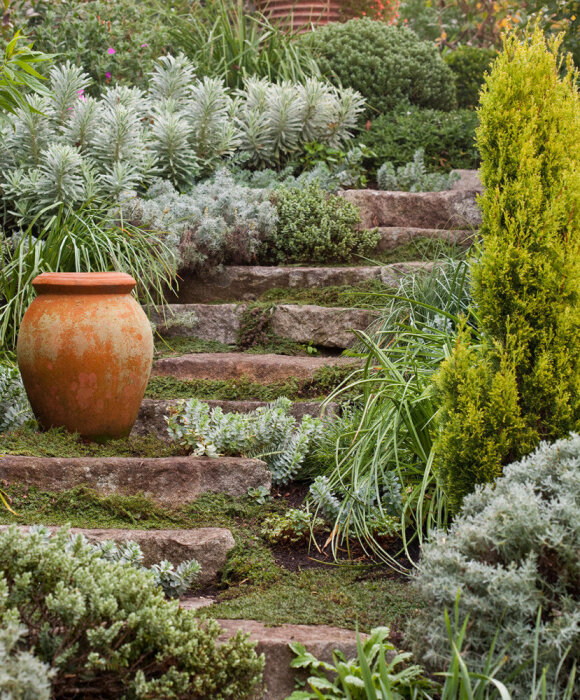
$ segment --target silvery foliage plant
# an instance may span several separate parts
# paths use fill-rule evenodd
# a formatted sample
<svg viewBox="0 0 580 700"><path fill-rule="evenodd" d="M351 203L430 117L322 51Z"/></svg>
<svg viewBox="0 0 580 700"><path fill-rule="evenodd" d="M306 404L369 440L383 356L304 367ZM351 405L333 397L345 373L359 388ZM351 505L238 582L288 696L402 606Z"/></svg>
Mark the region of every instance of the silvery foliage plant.
<svg viewBox="0 0 580 700"><path fill-rule="evenodd" d="M54 671L30 652L20 648L22 640L26 638L27 628L18 622L15 615L13 620L9 614L0 622L0 699L5 700L51 700L51 679L54 675Z"/></svg>
<svg viewBox="0 0 580 700"><path fill-rule="evenodd" d="M507 685L514 698L529 698L545 668L547 686L551 693L565 688L573 664L580 656L580 435L574 434L553 444L541 443L534 453L504 468L504 474L492 484L476 487L476 491L464 499L461 511L448 532L436 531L424 548L416 581L419 592L427 604L418 618L412 624L409 636L419 659L439 670L448 655L448 637L444 619L444 608L452 614L459 593L459 621L469 618L464 660L472 671L483 671L489 650L494 647L504 662L498 677ZM580 697L580 678L577 674L574 697Z"/></svg>
<svg viewBox="0 0 580 700"><path fill-rule="evenodd" d="M218 78L196 78L194 66L183 55L162 57L151 75L147 91L121 86L108 86L97 99L87 94L91 81L82 68L66 62L51 69L46 97L29 97L33 111L21 110L0 126L0 184L4 197L14 205L21 216L30 217L59 202L75 206L99 196L108 198L143 187L155 176L168 180L180 190L188 189L201 172L210 172L226 159L242 154L254 164L279 164L300 151L302 144L314 140L333 146L342 146L350 137L364 103L359 94L348 89L341 90L311 78L303 86L285 82L278 85L249 77L243 90L232 94Z"/></svg>
<svg viewBox="0 0 580 700"><path fill-rule="evenodd" d="M166 596L170 598L177 597L184 594L190 589L201 570L201 565L195 560L184 561L176 567L170 562L165 560L146 568L143 563L144 556L139 544L130 540L118 543L108 540L92 543L82 534L70 535L67 548L73 552L79 540L84 546L91 547L95 555L106 560L149 571L155 583L162 588ZM45 526L32 526L31 531L43 537L46 542L52 537L50 532Z"/></svg>
<svg viewBox="0 0 580 700"><path fill-rule="evenodd" d="M429 173L424 162L424 149L417 149L414 154L413 161L397 168L390 162L384 163L377 172L377 182L379 190L392 191L403 191L418 192L441 191L451 189L454 183L460 179L459 174L454 172L448 173Z"/></svg>
<svg viewBox="0 0 580 700"><path fill-rule="evenodd" d="M322 421L310 416L304 416L300 423L290 414L291 400L281 398L270 404L248 413L224 413L220 407L212 408L195 398L180 404L168 417L168 431L171 438L191 448L194 455L214 457L220 454L258 458L266 462L272 474L273 484L285 484L297 474L313 443L322 433Z"/></svg>
<svg viewBox="0 0 580 700"><path fill-rule="evenodd" d="M17 428L25 424L33 418L32 413L18 369L14 366L0 362L0 433Z"/></svg>

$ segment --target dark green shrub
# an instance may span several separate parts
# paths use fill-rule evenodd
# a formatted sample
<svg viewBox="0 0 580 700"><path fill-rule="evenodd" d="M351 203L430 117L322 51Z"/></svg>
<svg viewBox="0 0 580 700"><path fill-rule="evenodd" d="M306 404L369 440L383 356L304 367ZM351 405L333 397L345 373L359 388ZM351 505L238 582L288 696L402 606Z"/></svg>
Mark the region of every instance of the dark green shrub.
<svg viewBox="0 0 580 700"><path fill-rule="evenodd" d="M23 534L14 526L0 535L0 620L20 623L28 632L18 645L18 650L34 649L35 655L53 669L52 698L76 697L123 698L206 699L245 698L251 695L260 677L263 659L256 656L252 644L240 634L223 644L216 643L221 628L212 620L201 625L190 612L180 609L177 601L167 601L150 574L129 565L105 561L94 548L77 538L71 542L66 528L47 540L42 533Z"/></svg>
<svg viewBox="0 0 580 700"><path fill-rule="evenodd" d="M454 83L452 73L441 58L434 44L422 41L409 29L363 18L351 20L343 24L333 23L304 35L303 40L312 51L323 74L345 87L350 87L360 92L373 110L380 112L391 110L402 103L437 109L452 110L456 103Z"/></svg>
<svg viewBox="0 0 580 700"><path fill-rule="evenodd" d="M444 363L436 379L442 402L439 420L441 430L437 447L435 469L454 509L476 484L491 481L501 474L503 466L528 453L542 439L554 440L580 427L580 140L580 98L570 64L566 75L560 79L559 40L546 41L539 30L522 42L512 35L507 38L482 92L477 140L482 156L481 173L485 191L481 199L484 247L479 259L472 264L473 298L484 341L472 346L468 334L462 334L452 356Z"/></svg>
<svg viewBox="0 0 580 700"><path fill-rule="evenodd" d="M337 195L330 195L316 184L301 188L283 188L276 190L273 196L278 215L278 226L265 236L259 256L262 263L267 264L292 263L325 263L331 261L347 261L358 255L368 254L377 244L379 237L378 231L359 231L355 228L360 222L359 212L355 205Z"/></svg>
<svg viewBox="0 0 580 700"><path fill-rule="evenodd" d="M537 684L546 666L546 686L552 698L580 697L580 677L576 677L575 694L565 695L564 690L572 665L580 655L580 461L580 436L575 435L551 445L544 443L531 455L507 467L503 477L466 497L460 514L449 531L438 530L423 548L416 585L421 596L427 603L417 618L411 623L410 639L419 659L438 671L447 663L449 644L443 613L446 608L452 619L458 592L459 624L469 615L463 659L472 671L483 672L490 648L504 659L498 678L507 683L513 698L547 697L531 693L535 671ZM561 658L563 666L558 675L558 668Z"/></svg>
<svg viewBox="0 0 580 700"><path fill-rule="evenodd" d="M484 81L484 75L489 69L493 61L497 56L497 50L467 46L462 46L444 56L445 63L450 67L454 74L458 106L462 108L473 108L479 103L479 93Z"/></svg>
<svg viewBox="0 0 580 700"><path fill-rule="evenodd" d="M374 174L384 162L392 162L394 166L402 166L413 160L414 153L420 148L424 149L426 166L430 170L448 170L456 168L477 168L479 163L479 156L475 143L475 131L478 121L477 114L471 110L458 110L450 112L409 107L384 114L372 121L368 130L361 133L357 138L357 142L368 147L375 155L365 158L365 165Z"/></svg>

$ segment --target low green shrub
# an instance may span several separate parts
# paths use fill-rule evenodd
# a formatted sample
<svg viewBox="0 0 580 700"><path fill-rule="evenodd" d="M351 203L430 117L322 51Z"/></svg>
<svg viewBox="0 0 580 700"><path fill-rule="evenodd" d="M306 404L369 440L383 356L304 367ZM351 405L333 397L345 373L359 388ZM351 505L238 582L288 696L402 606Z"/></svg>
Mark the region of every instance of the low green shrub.
<svg viewBox="0 0 580 700"><path fill-rule="evenodd" d="M461 46L445 55L444 60L451 69L454 75L457 95L458 108L473 108L479 103L479 93L484 82L484 74L490 67L493 61L497 56L497 51L473 46Z"/></svg>
<svg viewBox="0 0 580 700"><path fill-rule="evenodd" d="M273 513L262 520L261 529L261 535L272 544L277 544L282 543L293 544L301 541L307 539L314 530L319 529L324 525L324 521L320 518L315 517L310 511L294 508L287 510L284 514L278 513Z"/></svg>
<svg viewBox="0 0 580 700"><path fill-rule="evenodd" d="M304 35L302 40L313 53L322 72L337 84L355 89L362 94L372 111L385 112L391 110L402 103L435 109L450 110L456 106L455 87L451 71L441 58L434 44L422 41L409 29L363 18L351 20L345 23L333 23Z"/></svg>
<svg viewBox="0 0 580 700"><path fill-rule="evenodd" d="M357 231L356 226L361 222L357 207L338 195L328 194L315 183L302 188L277 189L273 194L272 198L277 210L278 218L278 225L265 239L259 257L261 264L294 263L309 263L307 264L347 261L358 255L368 254L376 245L380 237L378 230L366 231Z"/></svg>
<svg viewBox="0 0 580 700"><path fill-rule="evenodd" d="M143 87L156 58L164 53L170 44L167 19L168 13L157 0L146 0L137 5L131 0L117 0L113 2L102 0L45 2L41 0L22 1L10 2L12 24L33 41L36 49L46 53L55 54L80 66L86 66L96 86L104 86L112 81Z"/></svg>
<svg viewBox="0 0 580 700"><path fill-rule="evenodd" d="M171 438L190 447L196 456L207 455L211 457L222 454L260 458L264 460L272 473L272 479L275 484L286 483L298 472L310 448L311 443L321 431L321 421L308 415L304 416L300 424L289 413L291 401L281 397L268 406L258 408L250 413L224 413L220 407L210 409L209 405L193 398L174 409L168 418L168 430Z"/></svg>
<svg viewBox="0 0 580 700"><path fill-rule="evenodd" d="M0 534L0 616L1 622L23 625L28 635L17 643L16 651L34 649L34 654L53 670L52 698L88 697L97 693L100 698L185 698L202 700L206 698L245 698L251 695L260 679L263 660L256 655L252 644L240 634L224 643L216 644L220 625L209 620L200 625L190 612L180 609L177 601L167 601L149 574L131 566L107 561L78 537L71 544L67 530L61 530L47 541L40 533L24 534L14 527Z"/></svg>
<svg viewBox="0 0 580 700"><path fill-rule="evenodd" d="M424 149L419 149L414 153L413 161L397 168L390 162L384 163L377 172L377 183L380 190L395 191L401 190L413 192L440 191L450 189L459 178L458 173L428 173L424 161Z"/></svg>
<svg viewBox="0 0 580 700"><path fill-rule="evenodd" d="M6 700L51 700L51 678L53 674L47 665L37 658L31 653L18 648L23 642L26 632L26 628L9 620L0 624L0 697Z"/></svg>
<svg viewBox="0 0 580 700"><path fill-rule="evenodd" d="M479 166L479 156L475 143L475 131L478 121L477 113L472 110L457 110L450 112L412 107L408 107L387 113L373 120L368 130L362 132L356 139L357 143L368 147L373 153L373 157L365 157L364 162L371 173L376 172L384 162L392 162L395 167L402 166L411 161L416 150L420 148L424 148L426 164L429 170L470 169Z"/></svg>
<svg viewBox="0 0 580 700"><path fill-rule="evenodd" d="M546 666L546 688L563 691L573 664L580 657L580 526L580 436L573 435L551 445L544 443L531 455L505 468L503 477L465 497L461 511L448 532L438 530L424 546L415 585L428 604L409 630L409 638L419 658L433 668L442 668L448 659L448 636L444 621L444 610L453 611L459 590L459 620L469 616L463 659L475 672L484 668L489 650L493 647L506 655L499 676L518 699L527 697ZM576 678L575 693L580 693L580 678ZM519 668L518 676L510 677Z"/></svg>

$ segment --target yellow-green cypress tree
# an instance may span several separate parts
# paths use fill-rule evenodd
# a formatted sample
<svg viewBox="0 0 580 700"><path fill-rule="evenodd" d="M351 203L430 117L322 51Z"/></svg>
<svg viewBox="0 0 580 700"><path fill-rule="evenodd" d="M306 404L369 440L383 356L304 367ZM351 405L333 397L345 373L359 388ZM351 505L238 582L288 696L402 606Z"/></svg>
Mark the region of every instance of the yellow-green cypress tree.
<svg viewBox="0 0 580 700"><path fill-rule="evenodd" d="M481 251L472 264L474 306L481 325L483 342L473 346L467 330L460 334L455 352L442 366L435 379L442 400L436 471L454 509L475 484L495 479L505 465L530 451L542 439L555 439L580 428L580 101L572 61L559 58L561 38L546 40L537 26L523 41L509 34L484 86L479 107L480 124L476 136L482 159L481 175L485 190L480 201L483 215Z"/></svg>

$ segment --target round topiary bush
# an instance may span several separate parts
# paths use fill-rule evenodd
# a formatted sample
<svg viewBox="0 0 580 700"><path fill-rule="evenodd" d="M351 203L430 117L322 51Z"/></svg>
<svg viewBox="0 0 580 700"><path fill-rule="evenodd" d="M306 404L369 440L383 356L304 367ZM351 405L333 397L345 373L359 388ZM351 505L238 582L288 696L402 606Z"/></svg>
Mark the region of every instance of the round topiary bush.
<svg viewBox="0 0 580 700"><path fill-rule="evenodd" d="M451 69L454 75L456 87L458 107L463 108L474 108L479 102L479 93L484 82L484 76L498 54L496 50L470 46L462 46L448 53L444 58L445 62Z"/></svg>
<svg viewBox="0 0 580 700"><path fill-rule="evenodd" d="M436 532L425 547L415 583L428 604L411 627L409 638L418 656L432 668L441 669L448 657L449 644L443 609L448 609L451 619L459 590L459 624L469 615L465 660L470 670L481 671L497 634L496 653L506 661L498 677L509 686L514 698L529 698L534 672L534 650L537 635L537 674L547 667L547 687L554 690L565 686L572 665L580 655L580 437L575 434L552 444L544 443L532 454L506 467L502 477L465 498L461 512L448 532ZM510 681L507 677L523 664L523 669ZM580 677L576 677L575 691L580 694ZM561 659L566 655L561 671L557 672Z"/></svg>
<svg viewBox="0 0 580 700"><path fill-rule="evenodd" d="M11 645L10 652L15 660L24 658L19 653L32 651L39 660L50 667L51 698L157 698L187 700L248 698L260 680L263 658L256 656L253 644L240 634L223 644L215 643L221 630L215 621L198 622L192 613L179 608L177 601L167 601L149 573L129 565L105 560L96 549L78 537L70 539L66 528L47 539L42 532L22 533L14 526L0 535L0 627L17 625L22 634Z"/></svg>
<svg viewBox="0 0 580 700"><path fill-rule="evenodd" d="M440 56L434 44L422 41L409 29L363 18L351 20L343 24L333 23L305 35L301 40L307 43L314 55L323 73L343 86L353 88L360 92L374 111L385 112L403 103L444 110L451 110L456 106L455 87L452 73Z"/></svg>

